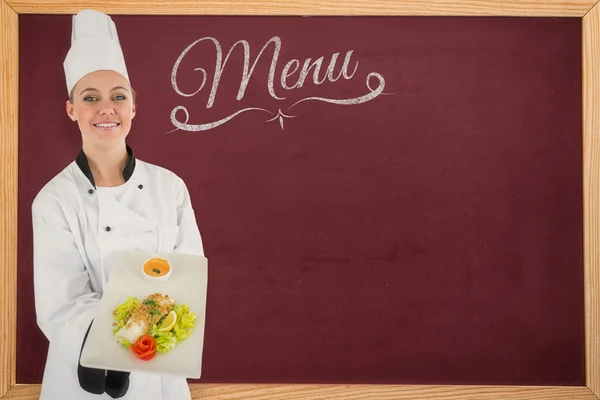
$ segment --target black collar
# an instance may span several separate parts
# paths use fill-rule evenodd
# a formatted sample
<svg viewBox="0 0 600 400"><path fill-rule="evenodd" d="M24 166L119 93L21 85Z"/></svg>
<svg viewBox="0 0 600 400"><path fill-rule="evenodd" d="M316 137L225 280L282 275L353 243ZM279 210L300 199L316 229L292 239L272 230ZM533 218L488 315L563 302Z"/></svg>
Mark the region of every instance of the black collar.
<svg viewBox="0 0 600 400"><path fill-rule="evenodd" d="M82 149L81 149L76 159L76 163L82 172L88 179L95 188L96 188L95 182L86 156ZM136 162L132 149L127 144L126 146L127 152L129 156L129 159L123 171L123 177L126 183L130 179L134 171Z"/></svg>

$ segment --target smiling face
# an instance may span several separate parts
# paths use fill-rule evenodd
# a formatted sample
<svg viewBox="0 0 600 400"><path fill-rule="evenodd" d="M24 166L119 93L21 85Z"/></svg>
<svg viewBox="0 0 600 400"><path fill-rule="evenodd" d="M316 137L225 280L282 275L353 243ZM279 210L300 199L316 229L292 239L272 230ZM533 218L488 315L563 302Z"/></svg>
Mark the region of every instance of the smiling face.
<svg viewBox="0 0 600 400"><path fill-rule="evenodd" d="M83 142L86 147L105 148L111 148L117 146L123 146L131 127L131 122L135 115L135 107L133 99L133 90L125 77L114 71L97 71L86 75L78 81L73 90L71 99L66 102L66 110L68 115L72 120L77 122L82 135Z"/></svg>

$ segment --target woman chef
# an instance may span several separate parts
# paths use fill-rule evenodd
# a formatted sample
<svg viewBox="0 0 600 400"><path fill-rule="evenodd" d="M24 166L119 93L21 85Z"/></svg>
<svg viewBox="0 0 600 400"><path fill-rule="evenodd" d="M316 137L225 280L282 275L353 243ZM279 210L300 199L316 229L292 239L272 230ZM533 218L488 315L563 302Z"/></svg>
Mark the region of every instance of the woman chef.
<svg viewBox="0 0 600 400"><path fill-rule="evenodd" d="M65 103L68 116L77 123L82 135L82 148L75 160L43 187L33 202L34 270L35 303L38 325L50 342L41 393L41 400L72 400L118 398L140 400L175 400L192 398L185 378L137 373L127 373L84 368L78 363L83 343L96 312L110 273L108 259L119 251L177 252L204 255L201 238L186 185L177 175L163 168L136 159L126 141L135 113L134 96L114 23L107 15L91 10L84 10L73 17L71 47L63 63L70 100Z"/></svg>

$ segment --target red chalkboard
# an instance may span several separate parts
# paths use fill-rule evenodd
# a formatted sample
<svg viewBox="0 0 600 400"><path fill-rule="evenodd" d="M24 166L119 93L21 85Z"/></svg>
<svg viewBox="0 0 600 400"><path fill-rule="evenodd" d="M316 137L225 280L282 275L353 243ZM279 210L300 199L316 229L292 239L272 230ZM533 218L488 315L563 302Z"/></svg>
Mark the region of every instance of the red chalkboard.
<svg viewBox="0 0 600 400"><path fill-rule="evenodd" d="M284 382L579 385L585 384L583 288L581 21L574 18L362 18L114 16L139 106L128 141L139 159L165 166L184 178L190 190L209 262L209 285L202 382ZM62 64L70 43L71 16L20 15L19 213L17 383L40 383L45 359L44 338L34 321L30 203L43 185L78 155L81 134L63 111L67 96Z"/></svg>

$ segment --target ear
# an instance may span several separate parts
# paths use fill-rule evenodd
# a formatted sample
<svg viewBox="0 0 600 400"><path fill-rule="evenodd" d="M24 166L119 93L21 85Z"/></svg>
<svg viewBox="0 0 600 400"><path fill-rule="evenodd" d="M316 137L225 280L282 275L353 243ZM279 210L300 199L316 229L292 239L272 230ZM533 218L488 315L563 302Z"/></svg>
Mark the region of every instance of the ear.
<svg viewBox="0 0 600 400"><path fill-rule="evenodd" d="M77 121L77 119L74 112L74 107L70 100L67 100L66 103L66 110L67 114L72 121Z"/></svg>
<svg viewBox="0 0 600 400"><path fill-rule="evenodd" d="M134 103L132 106L132 114L131 118L133 119L135 117L136 113L136 107Z"/></svg>

